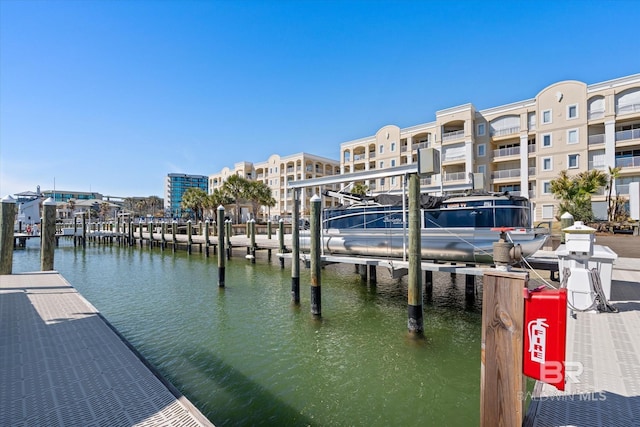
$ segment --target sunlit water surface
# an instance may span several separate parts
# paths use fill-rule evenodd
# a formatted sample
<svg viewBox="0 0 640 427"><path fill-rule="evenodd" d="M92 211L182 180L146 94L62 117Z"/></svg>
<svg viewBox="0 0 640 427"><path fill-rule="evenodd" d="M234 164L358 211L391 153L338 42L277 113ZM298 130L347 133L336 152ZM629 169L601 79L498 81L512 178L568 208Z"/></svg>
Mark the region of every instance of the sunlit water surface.
<svg viewBox="0 0 640 427"><path fill-rule="evenodd" d="M450 426L478 425L479 415L481 295L472 304L464 300L464 276L434 273L435 284L432 299L425 298L425 340L414 340L407 336L406 280L392 280L386 270L379 268L377 287L364 283L351 265L330 266L322 270L322 320L312 318L309 303L309 270L301 268L301 305L291 305L291 268L280 269L277 259L261 259L251 265L238 250L226 268L226 288L217 287L217 259L199 254L102 245L88 245L86 249L76 248L64 240L55 253L55 268L97 308L105 317L168 379L216 425L361 426L417 425ZM40 265L37 239L24 250L15 250L13 272L37 271Z"/></svg>

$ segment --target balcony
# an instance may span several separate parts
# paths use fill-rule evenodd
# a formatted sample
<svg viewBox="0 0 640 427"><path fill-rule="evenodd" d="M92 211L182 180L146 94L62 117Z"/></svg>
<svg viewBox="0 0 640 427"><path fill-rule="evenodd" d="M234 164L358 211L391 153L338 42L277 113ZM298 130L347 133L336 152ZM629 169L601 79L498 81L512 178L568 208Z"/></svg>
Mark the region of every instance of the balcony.
<svg viewBox="0 0 640 427"><path fill-rule="evenodd" d="M489 134L493 137L498 137L510 135L518 133L520 131L520 127L518 126L514 126L516 127L512 127L500 129L493 129Z"/></svg>
<svg viewBox="0 0 640 427"><path fill-rule="evenodd" d="M633 129L629 130L617 131L615 135L616 142L621 141L635 139L640 139L640 128L638 129Z"/></svg>
<svg viewBox="0 0 640 427"><path fill-rule="evenodd" d="M529 144L528 147L528 153L535 153L536 151L536 144Z"/></svg>
<svg viewBox="0 0 640 427"><path fill-rule="evenodd" d="M590 110L588 113L588 119L590 120L595 119L599 119L604 117L605 110L603 109L597 109L593 110Z"/></svg>
<svg viewBox="0 0 640 427"><path fill-rule="evenodd" d="M430 176L425 178L420 179L420 185L423 186L430 186L432 183L432 177Z"/></svg>
<svg viewBox="0 0 640 427"><path fill-rule="evenodd" d="M588 138L588 143L589 145L596 144L604 144L605 142L605 134L595 134L593 135L589 135Z"/></svg>
<svg viewBox="0 0 640 427"><path fill-rule="evenodd" d="M595 169L600 170L607 170L607 167L603 160L593 160L588 162L588 169L591 170Z"/></svg>
<svg viewBox="0 0 640 427"><path fill-rule="evenodd" d="M521 176L520 169L507 169L505 170L497 170L492 173L492 179L516 178Z"/></svg>
<svg viewBox="0 0 640 427"><path fill-rule="evenodd" d="M621 185L616 185L616 194L621 195L629 195L629 184L619 184Z"/></svg>
<svg viewBox="0 0 640 427"><path fill-rule="evenodd" d="M622 104L617 106L616 111L617 115L622 115L636 113L640 112L640 103L630 103L628 104Z"/></svg>
<svg viewBox="0 0 640 427"><path fill-rule="evenodd" d="M493 156L495 157L499 157L516 156L520 154L520 147L506 147L508 148L503 148L495 150L493 150Z"/></svg>
<svg viewBox="0 0 640 427"><path fill-rule="evenodd" d="M464 137L464 130L455 130L457 131L452 131L443 133L442 138L443 142L461 138Z"/></svg>
<svg viewBox="0 0 640 427"><path fill-rule="evenodd" d="M452 173L445 173L443 181L446 182L455 181L466 180L467 178L467 173L465 172L454 172Z"/></svg>
<svg viewBox="0 0 640 427"><path fill-rule="evenodd" d="M430 141L420 141L422 142L414 143L412 145L412 150L416 150L430 147L431 143Z"/></svg>
<svg viewBox="0 0 640 427"><path fill-rule="evenodd" d="M366 154L362 153L364 154L354 154L353 159L354 161L358 161L365 160L366 158Z"/></svg>
<svg viewBox="0 0 640 427"><path fill-rule="evenodd" d="M529 167L528 170L528 175L531 176L535 176L536 174L536 167Z"/></svg>
<svg viewBox="0 0 640 427"><path fill-rule="evenodd" d="M627 168L631 168L640 167L640 156L634 156L632 157L620 157L615 159L615 166L618 167Z"/></svg>

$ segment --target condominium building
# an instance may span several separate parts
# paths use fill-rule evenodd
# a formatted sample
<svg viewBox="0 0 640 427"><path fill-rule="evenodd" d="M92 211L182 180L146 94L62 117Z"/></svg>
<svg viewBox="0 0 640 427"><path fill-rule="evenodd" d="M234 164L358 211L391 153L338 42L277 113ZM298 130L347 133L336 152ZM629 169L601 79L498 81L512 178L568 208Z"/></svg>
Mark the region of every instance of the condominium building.
<svg viewBox="0 0 640 427"><path fill-rule="evenodd" d="M567 170L570 176L592 169L621 168L613 193L628 197L630 183L640 181L640 74L589 85L578 81L561 81L544 88L533 98L478 111L471 103L435 112L435 121L402 129L393 125L384 126L375 135L343 143L340 147L340 173L346 173L376 169L383 169L417 162L417 149L431 147L440 151L441 173L422 180L422 191L434 194L459 191L470 188L470 173L474 174L486 190L499 192L506 191L528 197L534 205L534 219L538 221L552 219L557 213L557 203L550 190L550 182L563 170ZM363 182L372 193L401 191L400 177L387 177ZM606 195L598 194L591 200L597 217L606 217Z"/></svg>
<svg viewBox="0 0 640 427"><path fill-rule="evenodd" d="M262 207L259 215L263 218L287 217L292 214L293 198L293 190L287 188L288 182L321 177L340 173L340 161L302 152L286 156L273 154L266 161L254 163L244 161L236 163L233 169L226 167L219 172L208 176L209 190L210 195L216 189L220 188L229 177L236 174L247 179L260 181L267 185L271 190L276 203L273 207ZM310 187L301 192L300 201L300 211L302 215L309 215L309 199L314 194L320 194L324 189L317 187ZM323 207L329 207L334 205L338 202L329 198L325 198ZM245 205L242 209L242 221L247 220L250 210Z"/></svg>
<svg viewBox="0 0 640 427"><path fill-rule="evenodd" d="M165 215L166 215L176 218L181 218L183 211L181 204L184 192L189 188L196 187L208 192L208 177L204 175L193 175L173 173L166 176L165 184L164 201Z"/></svg>

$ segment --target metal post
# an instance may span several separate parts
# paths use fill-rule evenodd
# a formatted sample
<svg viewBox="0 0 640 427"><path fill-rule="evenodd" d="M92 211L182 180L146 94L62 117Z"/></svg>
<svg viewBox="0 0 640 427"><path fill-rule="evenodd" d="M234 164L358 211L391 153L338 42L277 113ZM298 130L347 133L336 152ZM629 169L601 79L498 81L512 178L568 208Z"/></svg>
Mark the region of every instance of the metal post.
<svg viewBox="0 0 640 427"><path fill-rule="evenodd" d="M84 213L82 217L82 244L83 248L86 247L87 233L87 213Z"/></svg>
<svg viewBox="0 0 640 427"><path fill-rule="evenodd" d="M217 216L218 234L218 283L219 287L225 287L225 253L224 249L225 241L225 222L224 218L225 210L221 204L218 208Z"/></svg>
<svg viewBox="0 0 640 427"><path fill-rule="evenodd" d="M268 219L267 224L267 237L270 241L272 238L272 223L271 219Z"/></svg>
<svg viewBox="0 0 640 427"><path fill-rule="evenodd" d="M56 212L56 201L52 198L48 198L43 203L43 213L41 233L41 271L50 271L54 269L55 230Z"/></svg>
<svg viewBox="0 0 640 427"><path fill-rule="evenodd" d="M315 316L321 316L321 259L320 228L321 206L321 199L317 194L310 198L311 210L310 238L311 278L311 313ZM298 221L293 224L294 229L298 229Z"/></svg>
<svg viewBox="0 0 640 427"><path fill-rule="evenodd" d="M16 201L9 195L2 199L0 206L1 211L0 216L0 274L6 275L12 273L13 250L14 244L14 224L16 213Z"/></svg>
<svg viewBox="0 0 640 427"><path fill-rule="evenodd" d="M424 334L423 313L422 278L421 273L421 245L420 214L420 183L418 174L411 174L409 178L409 210L408 214L409 218L409 255L408 284L408 327L409 333L420 336Z"/></svg>
<svg viewBox="0 0 640 427"><path fill-rule="evenodd" d="M230 238L232 233L232 224L231 220L227 220L226 222L225 220L226 232L225 238L226 244L226 255L228 260L230 260L231 259L232 249Z"/></svg>
<svg viewBox="0 0 640 427"><path fill-rule="evenodd" d="M177 235L176 237L177 229L177 222L178 221L174 220L172 222L172 252L174 252L175 253L177 249Z"/></svg>

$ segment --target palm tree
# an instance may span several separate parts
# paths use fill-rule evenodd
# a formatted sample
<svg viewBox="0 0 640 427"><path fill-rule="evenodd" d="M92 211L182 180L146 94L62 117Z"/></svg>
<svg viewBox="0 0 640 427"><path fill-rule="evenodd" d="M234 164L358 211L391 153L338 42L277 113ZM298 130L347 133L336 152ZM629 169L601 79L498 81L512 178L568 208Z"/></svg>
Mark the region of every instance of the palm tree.
<svg viewBox="0 0 640 427"><path fill-rule="evenodd" d="M206 197L204 208L212 211L210 217L217 218L216 210L220 205L224 206L230 204L234 200L221 189L215 188L212 193Z"/></svg>
<svg viewBox="0 0 640 427"><path fill-rule="evenodd" d="M196 221L202 219L204 206L206 202L207 196L205 190L195 187L191 187L186 190L183 195L181 203L182 209L189 210L194 213Z"/></svg>
<svg viewBox="0 0 640 427"><path fill-rule="evenodd" d="M147 204L151 210L154 217L156 216L156 210L162 206L162 201L160 197L156 196L150 196L145 200L147 200Z"/></svg>
<svg viewBox="0 0 640 427"><path fill-rule="evenodd" d="M594 170L582 172L574 177L569 177L566 170L560 172L558 178L550 182L552 194L560 201L559 208L559 216L565 212L571 213L576 221L589 222L593 220L593 214L591 206L591 196L607 184L607 176L601 170Z"/></svg>
<svg viewBox="0 0 640 427"><path fill-rule="evenodd" d="M238 224L240 223L240 204L242 200L246 198L247 189L249 181L246 179L236 174L231 176L223 183L222 190L231 197L233 198L235 205L235 210L234 214L235 218L235 223Z"/></svg>
<svg viewBox="0 0 640 427"><path fill-rule="evenodd" d="M615 179L619 178L621 167L613 167L609 166L608 169L609 179L607 185L608 194L607 197L608 206L607 215L608 221L613 221L617 209L617 205L618 197L612 200L612 193L615 183Z"/></svg>
<svg viewBox="0 0 640 427"><path fill-rule="evenodd" d="M105 221L111 208L110 203L106 202L102 202L100 205L100 215L102 216L102 220Z"/></svg>
<svg viewBox="0 0 640 427"><path fill-rule="evenodd" d="M368 186L361 182L356 182L352 187L351 192L352 194L364 196L368 191L369 190Z"/></svg>
<svg viewBox="0 0 640 427"><path fill-rule="evenodd" d="M276 202L272 195L271 188L261 181L249 181L246 190L246 197L251 203L252 207L253 217L257 219L258 210L260 206L274 206Z"/></svg>

